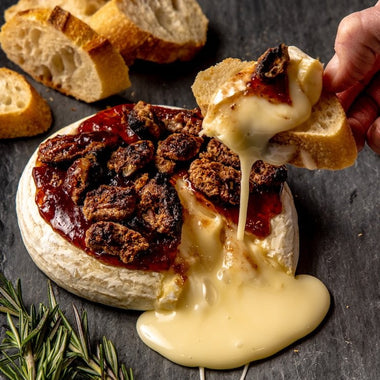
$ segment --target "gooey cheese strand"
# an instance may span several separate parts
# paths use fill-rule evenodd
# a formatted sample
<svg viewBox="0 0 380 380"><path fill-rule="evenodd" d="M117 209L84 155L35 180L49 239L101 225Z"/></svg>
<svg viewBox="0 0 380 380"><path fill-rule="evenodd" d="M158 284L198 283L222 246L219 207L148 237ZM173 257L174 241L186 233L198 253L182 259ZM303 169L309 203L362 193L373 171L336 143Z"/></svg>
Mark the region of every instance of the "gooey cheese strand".
<svg viewBox="0 0 380 380"><path fill-rule="evenodd" d="M290 45L288 49L290 60L287 71L291 104L283 103L278 104L269 102L266 98L251 94L245 95L250 80L255 69L254 65L233 77L218 89L211 100L203 124L203 133L208 136L217 138L239 156L241 164L241 187L239 221L237 237L240 241L244 238L244 234L249 192L249 178L251 167L256 160L261 160L278 165L286 163L287 159L286 151L280 150L268 150L268 141L277 133L295 128L310 117L312 107L319 99L322 88L322 74L323 68L320 62L310 57L297 48Z"/></svg>
<svg viewBox="0 0 380 380"><path fill-rule="evenodd" d="M309 117L312 106L320 97L322 67L319 62L310 58L296 48L289 47L291 62L289 66L290 93L292 105L273 105L256 96L242 97L240 93L246 86L244 81L233 79L216 93L204 121L205 134L216 137L239 155L242 169L241 205L238 231L221 217L202 206L189 191L181 200L188 212L183 225L180 250L192 260L185 288L176 308L171 311L160 310L144 312L137 321L138 334L147 345L178 364L203 368L228 369L239 367L252 361L268 357L314 330L326 315L330 302L328 290L318 279L307 275L292 276L286 273L259 239L244 233L250 169L256 158L279 164L284 162L283 152L268 150L268 141L275 133L295 127ZM179 195L186 190L180 183Z"/></svg>

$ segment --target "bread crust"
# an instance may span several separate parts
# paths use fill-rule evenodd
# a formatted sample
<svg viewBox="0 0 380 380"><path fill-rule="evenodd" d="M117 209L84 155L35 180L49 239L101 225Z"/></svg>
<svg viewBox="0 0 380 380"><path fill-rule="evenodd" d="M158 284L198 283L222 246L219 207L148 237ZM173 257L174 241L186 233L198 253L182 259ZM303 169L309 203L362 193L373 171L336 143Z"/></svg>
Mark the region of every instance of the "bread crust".
<svg viewBox="0 0 380 380"><path fill-rule="evenodd" d="M2 47L9 59L17 64L36 80L65 94L87 102L93 102L117 93L129 87L130 83L128 73L128 68L120 54L105 37L100 36L85 23L60 7L56 7L52 10L46 9L33 9L20 12L3 25L1 32L1 41ZM60 56L61 50L65 47L58 44L52 44L48 47L39 41L34 41L36 46L32 46L33 50L41 49L41 53L27 59L20 54L20 48L24 38L28 38L28 32L33 32L34 29L40 31L46 41L60 37L60 42L65 41L65 46L70 46L86 66L85 70L87 75L86 80L83 76L79 78L71 79L79 65L74 59L72 64L67 66L69 71L71 65L75 65L73 72L65 74L65 81L60 80L59 74L54 74L55 66L53 60L56 56ZM45 73L42 67L47 67L51 72ZM44 60L44 56L51 66L50 68ZM61 61L65 62L66 57L62 56Z"/></svg>
<svg viewBox="0 0 380 380"><path fill-rule="evenodd" d="M294 129L276 134L269 142L268 149L280 149L284 154L287 163L310 169L323 169L338 170L353 165L357 157L357 150L355 140L347 122L345 113L336 95L331 93L323 92L320 99L314 106L309 120ZM234 58L228 58L198 74L192 86L192 91L204 117L206 115L211 97L219 87L239 72L255 65L254 61L247 62Z"/></svg>
<svg viewBox="0 0 380 380"><path fill-rule="evenodd" d="M98 9L105 4L107 0L20 0L16 3L5 10L4 15L5 21L9 21L16 13L24 10L36 8L47 8L52 9L57 5L63 8L68 10L77 17L86 22L91 15Z"/></svg>
<svg viewBox="0 0 380 380"><path fill-rule="evenodd" d="M17 86L23 91L23 96L20 100L24 104L20 107L12 110L7 110L5 106L0 112L0 138L12 138L38 135L46 131L50 128L52 121L52 116L50 108L46 101L22 75L12 70L5 68L0 68L0 75L2 78L2 83L7 83L5 85L13 88ZM7 92L7 88L2 88L2 97L14 97L12 88ZM14 98L11 102L17 103L18 99Z"/></svg>
<svg viewBox="0 0 380 380"><path fill-rule="evenodd" d="M63 288L77 295L92 301L120 308L142 310L148 310L157 308L172 309L175 305L183 289L183 279L178 275L168 272L140 271L106 265L68 242L51 228L40 215L34 198L36 189L32 175L32 170L36 162L37 154L37 149L30 159L24 170L19 183L16 200L16 208L19 226L24 243L29 254L35 263L46 275ZM298 232L297 215L289 188L285 183L281 196L283 207L283 212L271 220L272 232L270 236L263 240L257 239L266 251L268 257L274 258L289 275L294 275L298 259ZM56 132L56 134L66 134L75 133L81 120ZM179 249L182 257L188 256L189 252L181 252L181 245ZM209 214L211 210L207 209L203 215Z"/></svg>
<svg viewBox="0 0 380 380"><path fill-rule="evenodd" d="M278 145L296 147L288 162L294 166L303 167L310 169L326 169L333 170L342 169L353 165L357 157L357 150L355 141L347 121L345 113L336 95L331 93L323 92L319 101L313 108L311 116L309 120L303 124L292 130L280 133L274 136L270 142ZM319 116L324 110L330 108L335 114L336 125L334 134L330 134L312 133L313 126L319 124Z"/></svg>

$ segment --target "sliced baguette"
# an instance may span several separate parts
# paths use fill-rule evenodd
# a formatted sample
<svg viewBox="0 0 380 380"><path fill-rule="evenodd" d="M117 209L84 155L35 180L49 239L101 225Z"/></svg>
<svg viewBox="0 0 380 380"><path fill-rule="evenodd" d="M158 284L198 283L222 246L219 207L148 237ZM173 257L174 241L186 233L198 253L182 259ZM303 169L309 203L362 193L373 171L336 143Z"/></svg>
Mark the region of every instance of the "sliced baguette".
<svg viewBox="0 0 380 380"><path fill-rule="evenodd" d="M102 6L108 1L106 0L19 0L18 2L5 10L4 15L5 21L9 21L16 13L26 10L36 8L46 8L53 9L56 5L68 11L83 21L87 22L90 17Z"/></svg>
<svg viewBox="0 0 380 380"><path fill-rule="evenodd" d="M87 102L93 102L120 92L130 86L128 69L122 57L106 38L100 36L85 23L60 7L52 9L35 9L19 12L2 26L0 37L2 47L8 58L17 64L26 72L38 81L65 94Z"/></svg>
<svg viewBox="0 0 380 380"><path fill-rule="evenodd" d="M5 68L0 68L0 139L29 136L33 136L44 132L49 129L52 122L52 117L49 105L47 103L22 75L12 70Z"/></svg>
<svg viewBox="0 0 380 380"><path fill-rule="evenodd" d="M94 14L89 21L89 25L100 34L108 38L120 51L127 63L131 63L136 59L140 59L163 63L167 63L179 60L190 60L204 45L206 41L208 22L196 0L164 0L160 1L152 0L111 0Z"/></svg>
<svg viewBox="0 0 380 380"><path fill-rule="evenodd" d="M270 141L270 148L280 147L287 155L287 162L296 166L312 169L326 169L337 170L350 166L355 162L357 155L357 148L351 130L348 126L345 113L337 97L333 94L323 92L317 104L313 107L311 117L306 122L294 129L276 134ZM206 115L211 97L220 86L233 76L253 63L237 59L229 58L198 74L192 86L193 93L203 115Z"/></svg>

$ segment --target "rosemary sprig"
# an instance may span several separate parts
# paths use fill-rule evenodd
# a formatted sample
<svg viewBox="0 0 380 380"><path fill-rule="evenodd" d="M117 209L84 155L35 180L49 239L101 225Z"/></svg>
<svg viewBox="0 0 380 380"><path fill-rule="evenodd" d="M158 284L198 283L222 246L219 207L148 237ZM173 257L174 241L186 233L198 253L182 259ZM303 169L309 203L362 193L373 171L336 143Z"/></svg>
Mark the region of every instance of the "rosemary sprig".
<svg viewBox="0 0 380 380"><path fill-rule="evenodd" d="M58 305L50 282L48 282L48 306L40 303L38 307L32 305L28 313L23 300L20 280L18 280L15 287L0 272L0 312L5 313L7 317L8 330L5 337L0 345L0 372L10 379L15 380L62 380L85 379L118 380L133 380L133 373L131 369L127 370L124 364L120 365L115 347L112 342L105 337L96 347L96 353L92 353L89 341L87 313L83 312L81 316L75 306L73 306L76 325L76 329L74 329Z"/></svg>

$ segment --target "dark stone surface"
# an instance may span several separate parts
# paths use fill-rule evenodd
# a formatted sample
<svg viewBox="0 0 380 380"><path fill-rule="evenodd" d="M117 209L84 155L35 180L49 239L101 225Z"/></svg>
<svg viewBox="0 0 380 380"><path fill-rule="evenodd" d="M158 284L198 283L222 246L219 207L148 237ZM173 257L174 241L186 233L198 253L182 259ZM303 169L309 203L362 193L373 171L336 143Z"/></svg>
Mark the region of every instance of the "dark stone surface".
<svg viewBox="0 0 380 380"><path fill-rule="evenodd" d="M290 168L289 182L294 194L299 216L301 247L301 257L298 272L315 275L325 283L331 292L332 305L328 315L317 331L271 358L251 364L247 379L344 379L371 380L380 378L380 288L379 284L380 266L379 237L380 232L379 171L379 157L366 148L353 167L339 172L313 171ZM151 103L190 107L196 106L190 87L198 71L227 57L254 59L268 47L283 42L296 45L326 63L333 54L333 45L338 22L347 14L371 5L374 1L352 0L297 0L292 2L255 0L230 1L226 0L199 0L210 21L208 44L193 62L162 66L138 62L130 70L133 86L123 94L91 105L85 104L46 88L30 80L50 104L54 115L54 124L51 132L107 106L141 99ZM46 302L46 278L31 261L23 245L18 228L14 204L19 177L29 156L46 135L33 138L0 141L0 269L10 280L21 278L26 304ZM134 368L135 379L199 379L198 369L184 368L171 363L146 347L138 338L135 328L135 323L139 313L122 311L87 302L54 286L58 301L72 318L71 303L88 312L90 331L95 341L106 335L115 342L123 362ZM232 371L206 371L207 380L239 379L241 373L239 369ZM0 51L0 65L17 69ZM16 1L2 0L1 11ZM6 320L1 317L0 324Z"/></svg>

